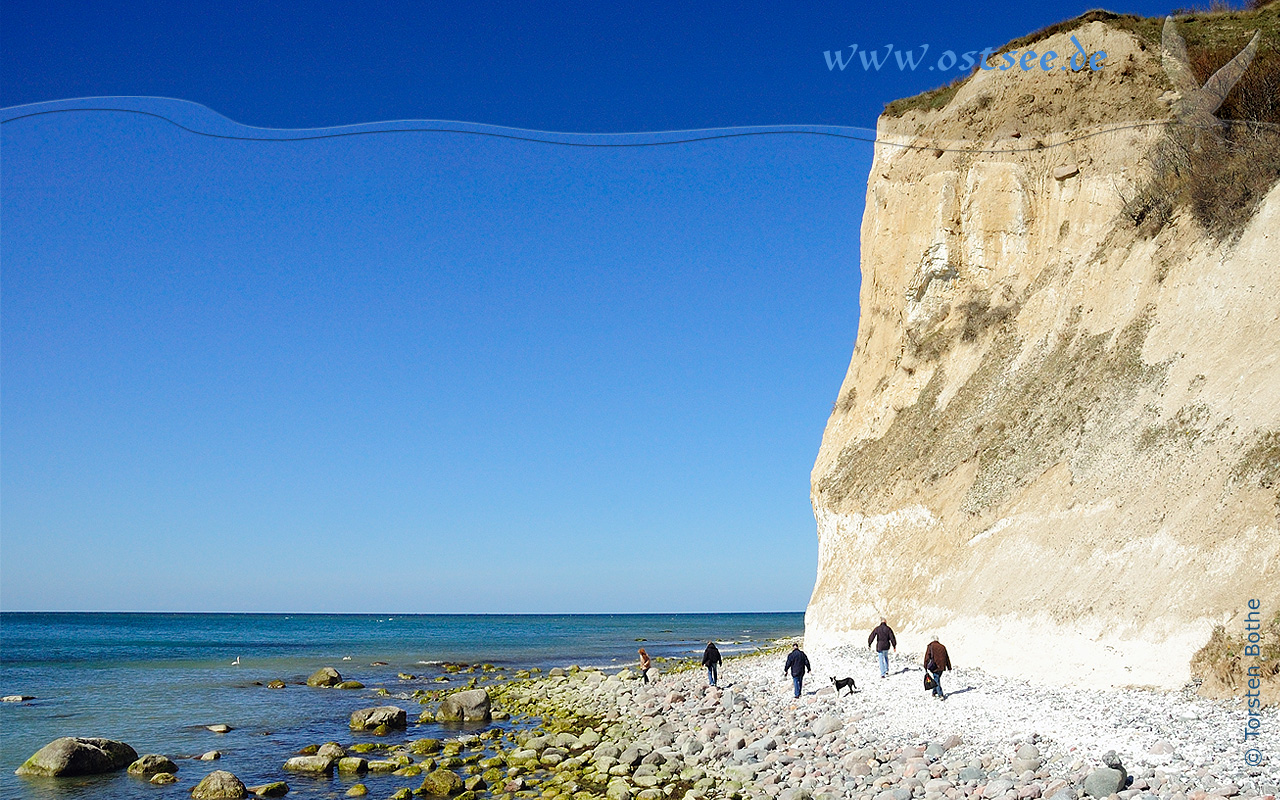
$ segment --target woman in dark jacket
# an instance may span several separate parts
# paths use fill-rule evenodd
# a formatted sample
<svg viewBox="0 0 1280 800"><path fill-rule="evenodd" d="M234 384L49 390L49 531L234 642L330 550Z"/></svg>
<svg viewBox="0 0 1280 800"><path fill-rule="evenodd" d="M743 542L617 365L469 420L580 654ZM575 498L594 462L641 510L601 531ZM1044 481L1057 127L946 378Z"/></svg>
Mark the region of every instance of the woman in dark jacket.
<svg viewBox="0 0 1280 800"><path fill-rule="evenodd" d="M709 642L704 652L702 659L702 665L707 668L709 683L710 686L716 686L718 674L718 667L722 662L722 658L720 653L714 642Z"/></svg>

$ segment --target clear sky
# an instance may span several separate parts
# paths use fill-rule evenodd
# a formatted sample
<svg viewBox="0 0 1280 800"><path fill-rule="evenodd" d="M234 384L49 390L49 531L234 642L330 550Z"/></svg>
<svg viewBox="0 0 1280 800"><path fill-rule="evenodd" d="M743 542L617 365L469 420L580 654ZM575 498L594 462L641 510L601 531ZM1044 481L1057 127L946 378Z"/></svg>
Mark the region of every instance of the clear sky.
<svg viewBox="0 0 1280 800"><path fill-rule="evenodd" d="M308 142L237 142L197 137L153 118L88 112L5 122L0 147L0 606L7 610L514 611L730 611L803 609L817 562L807 477L857 333L858 228L871 152L867 143L797 134L635 149L587 149L459 135L402 133ZM0 6L0 106L94 95L158 95L199 102L241 124L294 128L400 119L450 119L542 130L604 132L773 124L872 125L884 102L942 82L926 73L829 71L821 53L859 43L979 50L1086 10L1089 4L881 5L602 4L350 3L239 3L58 3L5 0ZM1141 3L1118 10L1160 15L1167 8Z"/></svg>

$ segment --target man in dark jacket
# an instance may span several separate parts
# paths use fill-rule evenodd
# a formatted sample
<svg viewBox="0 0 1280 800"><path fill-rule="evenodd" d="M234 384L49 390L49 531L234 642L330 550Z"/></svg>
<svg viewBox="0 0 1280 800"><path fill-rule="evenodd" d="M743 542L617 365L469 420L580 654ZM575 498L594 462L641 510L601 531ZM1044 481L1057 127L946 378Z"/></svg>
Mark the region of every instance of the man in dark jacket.
<svg viewBox="0 0 1280 800"><path fill-rule="evenodd" d="M896 638L893 631L887 624L887 620L882 618L881 622L871 633L868 638L868 646L872 647L874 641L874 648L878 656L881 679L887 677L888 667L888 651L891 646L896 654Z"/></svg>
<svg viewBox="0 0 1280 800"><path fill-rule="evenodd" d="M938 640L935 635L926 649L924 657L924 668L931 675L934 685L932 690L935 697L945 701L946 697L941 686L941 673L952 668L946 648Z"/></svg>
<svg viewBox="0 0 1280 800"><path fill-rule="evenodd" d="M718 667L722 662L722 658L714 642L709 642L704 652L702 659L702 665L708 670L709 686L716 686L718 674Z"/></svg>
<svg viewBox="0 0 1280 800"><path fill-rule="evenodd" d="M794 691L794 697L799 698L801 693L803 678L806 671L812 671L810 663L805 654L796 642L784 665L784 675L789 673L793 679Z"/></svg>

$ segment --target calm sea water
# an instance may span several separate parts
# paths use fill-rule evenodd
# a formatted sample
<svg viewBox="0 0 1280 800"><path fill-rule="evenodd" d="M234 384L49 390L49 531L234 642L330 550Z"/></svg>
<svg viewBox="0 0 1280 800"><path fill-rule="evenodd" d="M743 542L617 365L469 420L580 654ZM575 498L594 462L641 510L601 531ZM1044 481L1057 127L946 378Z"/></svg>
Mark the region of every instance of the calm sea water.
<svg viewBox="0 0 1280 800"><path fill-rule="evenodd" d="M305 744L371 739L350 733L346 724L353 709L392 702L410 712L410 730L382 742L452 734L433 724L414 726L419 706L406 696L417 688L439 688L440 662L490 663L511 668L589 665L616 668L633 663L640 645L655 657L688 657L700 654L707 641L716 640L725 655L753 650L779 638L803 632L802 613L675 615L317 615L0 613L0 695L23 694L38 698L23 704L0 703L0 798L184 798L200 777L215 769L229 769L249 785L285 778L293 789L288 797L340 797L355 779L307 779L282 774L280 764ZM12 773L32 752L59 736L98 736L126 741L140 753L161 753L177 759L216 749L225 754L217 763L178 759L180 783L159 788L125 774L73 779L23 779ZM296 685L321 666L332 666L369 688L355 691L318 690ZM421 780L367 775L370 797L385 797L401 786L416 787ZM220 736L203 728L216 722L231 725L234 731ZM290 684L285 690L269 690L261 685L276 678ZM388 700L371 694L380 685L402 699ZM396 677L402 671L419 677L409 682Z"/></svg>

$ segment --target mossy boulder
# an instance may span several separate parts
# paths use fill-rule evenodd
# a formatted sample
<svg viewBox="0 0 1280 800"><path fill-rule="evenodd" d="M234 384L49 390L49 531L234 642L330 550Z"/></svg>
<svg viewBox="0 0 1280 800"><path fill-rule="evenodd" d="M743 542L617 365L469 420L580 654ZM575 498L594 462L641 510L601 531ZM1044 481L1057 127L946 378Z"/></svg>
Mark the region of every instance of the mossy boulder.
<svg viewBox="0 0 1280 800"><path fill-rule="evenodd" d="M419 789L419 793L427 795L442 796L450 796L462 790L463 784L462 778L452 771L443 769L437 769L424 776L423 781Z"/></svg>
<svg viewBox="0 0 1280 800"><path fill-rule="evenodd" d="M343 681L339 672L335 669L331 667L322 667L310 676L307 680L307 686L329 688L336 686Z"/></svg>
<svg viewBox="0 0 1280 800"><path fill-rule="evenodd" d="M349 774L364 775L368 770L368 761L361 757L351 756L338 759L337 766L338 772L342 774Z"/></svg>
<svg viewBox="0 0 1280 800"><path fill-rule="evenodd" d="M128 766L127 770L130 775L148 776L160 773L175 773L178 769L177 765L166 756L155 754L148 754L140 757Z"/></svg>
<svg viewBox="0 0 1280 800"><path fill-rule="evenodd" d="M439 739L431 738L422 738L410 742L409 747L409 752L419 755L429 755L441 751L442 747L442 743Z"/></svg>
<svg viewBox="0 0 1280 800"><path fill-rule="evenodd" d="M244 784L232 773L222 770L217 770L204 777L191 791L191 797L195 800L242 800L248 797L248 791Z"/></svg>
<svg viewBox="0 0 1280 800"><path fill-rule="evenodd" d="M276 798L285 796L290 790L288 784L282 781L276 781L248 788L251 793L258 797Z"/></svg>
<svg viewBox="0 0 1280 800"><path fill-rule="evenodd" d="M344 680L337 684L336 684L334 688L345 690L352 690L365 688L363 683L353 680Z"/></svg>

